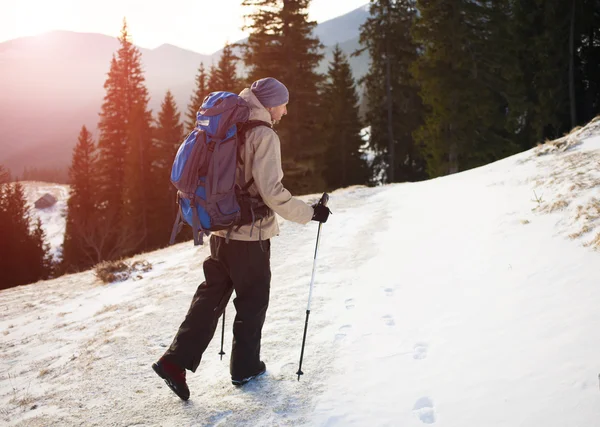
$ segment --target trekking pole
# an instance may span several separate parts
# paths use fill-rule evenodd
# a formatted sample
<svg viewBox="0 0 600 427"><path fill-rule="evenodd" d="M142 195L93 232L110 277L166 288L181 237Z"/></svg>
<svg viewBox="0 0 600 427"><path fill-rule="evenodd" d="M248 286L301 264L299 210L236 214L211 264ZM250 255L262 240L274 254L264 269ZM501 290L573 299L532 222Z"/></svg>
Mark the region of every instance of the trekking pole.
<svg viewBox="0 0 600 427"><path fill-rule="evenodd" d="M221 361L225 353L223 350L224 341L225 323L225 309L224 309L222 317L222 324L221 349L219 353L220 357L221 355Z"/></svg>
<svg viewBox="0 0 600 427"><path fill-rule="evenodd" d="M309 291L308 304L307 306L305 323L303 337L301 352L299 364L299 368L296 374L298 375L298 381L300 380L300 376L304 374L301 369L302 365L308 324L310 312L310 307L313 287L316 267L317 258L322 224L320 221L319 223L316 244L311 279ZM327 205L329 198L328 194L324 193L318 204L325 206Z"/></svg>

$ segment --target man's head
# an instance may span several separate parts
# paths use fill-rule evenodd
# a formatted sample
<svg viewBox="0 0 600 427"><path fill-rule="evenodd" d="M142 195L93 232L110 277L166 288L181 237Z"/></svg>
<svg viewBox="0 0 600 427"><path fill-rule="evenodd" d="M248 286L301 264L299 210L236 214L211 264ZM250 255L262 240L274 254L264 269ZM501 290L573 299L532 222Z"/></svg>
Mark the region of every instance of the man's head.
<svg viewBox="0 0 600 427"><path fill-rule="evenodd" d="M264 107L269 111L272 120L275 124L280 121L283 115L287 114L287 110L286 106L289 101L289 91L283 84L274 78L268 77L255 81L251 86L251 90Z"/></svg>

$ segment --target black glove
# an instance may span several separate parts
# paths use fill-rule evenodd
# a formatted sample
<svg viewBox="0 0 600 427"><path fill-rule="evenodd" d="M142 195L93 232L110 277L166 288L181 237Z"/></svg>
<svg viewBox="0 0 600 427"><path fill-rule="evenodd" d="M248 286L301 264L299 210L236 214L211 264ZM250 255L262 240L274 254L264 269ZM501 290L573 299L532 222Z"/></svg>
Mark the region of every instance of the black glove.
<svg viewBox="0 0 600 427"><path fill-rule="evenodd" d="M317 221L321 223L325 223L327 221L328 217L331 213L330 209L326 206L323 205L319 203L320 204L316 204L312 205L314 211L312 219L313 221Z"/></svg>

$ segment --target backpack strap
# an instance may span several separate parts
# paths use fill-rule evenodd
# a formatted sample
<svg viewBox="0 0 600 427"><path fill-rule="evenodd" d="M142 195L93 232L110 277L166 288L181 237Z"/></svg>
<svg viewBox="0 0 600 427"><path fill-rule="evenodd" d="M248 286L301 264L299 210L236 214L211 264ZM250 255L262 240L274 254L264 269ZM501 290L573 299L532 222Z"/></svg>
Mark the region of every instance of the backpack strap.
<svg viewBox="0 0 600 427"><path fill-rule="evenodd" d="M268 127L272 129L272 124L268 122L259 120L250 120L241 124L238 131L239 137L239 146L244 145L246 141L246 133L252 129L260 126L264 126Z"/></svg>
<svg viewBox="0 0 600 427"><path fill-rule="evenodd" d="M239 125L238 129L238 149L241 149L242 146L245 145L246 140L247 132L255 128L260 126L264 126L268 127L272 129L272 125L271 123L259 120L250 120L246 122ZM238 161L239 159L240 164L244 164L242 156L238 156Z"/></svg>
<svg viewBox="0 0 600 427"><path fill-rule="evenodd" d="M259 120L249 120L239 126L238 137L238 143L240 148L245 145L247 132L255 128L260 126L264 126L268 127L272 129L272 124L268 122ZM241 189L243 191L247 191L254 182L254 178L252 177L249 182L244 185ZM241 155L238 155L238 159L239 163L243 165L244 163Z"/></svg>
<svg viewBox="0 0 600 427"><path fill-rule="evenodd" d="M177 217L176 218L173 227L169 243L169 245L173 245L175 242L176 237L181 230L181 229L183 225L184 224L182 220L181 209L182 208L178 207Z"/></svg>
<svg viewBox="0 0 600 427"><path fill-rule="evenodd" d="M245 145L247 133L252 129L261 126L265 126L272 129L272 124L268 122L259 120L250 120L243 123L238 123L238 163L244 165L243 159L240 153L241 148ZM241 196L248 199L252 199L250 197L246 197L249 188L255 181L253 177L242 187L238 187L239 191L236 190L237 197ZM251 220L250 224L252 225L250 232L250 236L252 236L252 232L256 221L255 211L252 200L249 207L251 216ZM231 226L228 230L226 238L226 242L228 242L230 234L234 230L234 226ZM266 206L259 195L255 200ZM235 231L238 231L242 225L247 225L242 223L235 228ZM260 217L261 221L262 224L262 217Z"/></svg>

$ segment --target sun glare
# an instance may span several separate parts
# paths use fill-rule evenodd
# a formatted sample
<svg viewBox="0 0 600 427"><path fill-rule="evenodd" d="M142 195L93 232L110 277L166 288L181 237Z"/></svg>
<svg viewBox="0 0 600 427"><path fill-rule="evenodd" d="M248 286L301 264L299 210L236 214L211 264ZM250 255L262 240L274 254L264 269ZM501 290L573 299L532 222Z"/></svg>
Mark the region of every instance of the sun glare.
<svg viewBox="0 0 600 427"><path fill-rule="evenodd" d="M73 12L76 12L76 4L71 4L67 5L62 2L54 2L42 0L20 0L12 6L13 13L12 26L9 22L8 28L13 27L13 31L20 36L27 35L34 35L46 32L51 30L64 28L70 25Z"/></svg>

